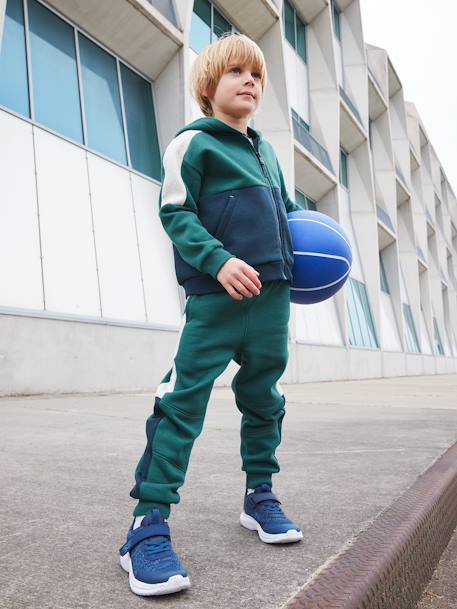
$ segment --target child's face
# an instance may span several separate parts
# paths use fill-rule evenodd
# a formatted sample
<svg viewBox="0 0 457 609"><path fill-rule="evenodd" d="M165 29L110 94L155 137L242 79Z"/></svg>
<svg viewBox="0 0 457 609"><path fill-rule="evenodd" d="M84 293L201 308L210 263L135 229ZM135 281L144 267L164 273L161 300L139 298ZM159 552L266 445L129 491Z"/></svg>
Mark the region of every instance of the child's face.
<svg viewBox="0 0 457 609"><path fill-rule="evenodd" d="M238 118L250 118L255 112L259 106L262 99L261 74L250 66L243 66L235 60L230 60L222 75L212 98L210 98L214 116L220 113ZM243 94L247 92L251 95Z"/></svg>

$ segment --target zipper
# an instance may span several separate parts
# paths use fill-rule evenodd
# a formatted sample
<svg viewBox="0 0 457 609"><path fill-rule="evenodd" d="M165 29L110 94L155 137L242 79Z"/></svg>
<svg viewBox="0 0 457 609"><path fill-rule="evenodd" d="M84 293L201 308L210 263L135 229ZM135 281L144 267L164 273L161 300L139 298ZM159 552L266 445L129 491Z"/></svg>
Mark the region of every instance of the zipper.
<svg viewBox="0 0 457 609"><path fill-rule="evenodd" d="M273 189L268 173L265 167L265 162L263 158L260 153L254 148L255 155L259 162L261 166L262 171L268 182L270 193L272 197L277 215L279 230L280 245L281 249L282 259L282 269L283 278L287 279L284 271L285 257L283 249L282 229L280 217L276 199L274 195ZM248 145L252 148L254 147L251 144Z"/></svg>

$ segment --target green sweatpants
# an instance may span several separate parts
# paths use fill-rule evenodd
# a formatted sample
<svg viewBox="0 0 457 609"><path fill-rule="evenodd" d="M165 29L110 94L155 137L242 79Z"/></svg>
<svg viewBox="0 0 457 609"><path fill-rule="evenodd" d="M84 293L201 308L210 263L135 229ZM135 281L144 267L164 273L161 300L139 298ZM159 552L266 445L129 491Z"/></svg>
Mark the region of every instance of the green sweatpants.
<svg viewBox="0 0 457 609"><path fill-rule="evenodd" d="M236 404L242 414L241 427L241 446L242 470L246 472L246 488L253 488L263 483L271 485L272 474L280 471L275 451L281 440L281 428L284 415L285 398L278 382L286 367L288 359L288 324L290 313L290 283L286 280L275 280L263 284L259 295L237 301L226 292L189 296L184 310L185 322L181 329L173 366L167 373L157 388L153 413L146 421L147 446L135 470L136 483L129 495L139 501L133 512L134 517L145 514L157 507L165 518L169 516L171 504L179 502L178 488L183 485L194 441L201 433L207 406L214 382L233 359L241 366L232 381Z"/></svg>

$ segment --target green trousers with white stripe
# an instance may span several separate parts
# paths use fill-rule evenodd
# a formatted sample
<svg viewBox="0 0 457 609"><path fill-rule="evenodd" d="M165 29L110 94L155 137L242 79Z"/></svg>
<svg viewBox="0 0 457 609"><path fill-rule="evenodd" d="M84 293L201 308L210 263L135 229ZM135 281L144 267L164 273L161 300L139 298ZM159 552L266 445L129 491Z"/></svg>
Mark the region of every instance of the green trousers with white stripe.
<svg viewBox="0 0 457 609"><path fill-rule="evenodd" d="M188 296L184 313L185 323L181 328L173 365L157 388L153 412L146 422L147 445L135 471L136 484L129 495L139 500L133 512L134 517L145 514L157 507L165 518L169 516L171 504L179 503L178 488L183 485L194 441L201 433L208 403L214 382L233 359L241 366L231 382L236 404L242 415L240 432L242 468L246 473L246 488L254 488L263 483L272 485L272 474L280 471L275 451L280 443L282 422L285 414L285 398L278 382L286 367L288 359L288 325L290 313L290 283L286 280L275 280L263 284L259 295L237 301L226 292Z"/></svg>

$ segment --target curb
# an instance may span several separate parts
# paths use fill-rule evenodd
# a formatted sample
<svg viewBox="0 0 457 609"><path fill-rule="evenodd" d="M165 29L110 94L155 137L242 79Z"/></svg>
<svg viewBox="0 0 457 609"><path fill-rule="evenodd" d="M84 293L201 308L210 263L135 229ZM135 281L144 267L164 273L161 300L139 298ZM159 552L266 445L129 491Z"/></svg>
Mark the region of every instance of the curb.
<svg viewBox="0 0 457 609"><path fill-rule="evenodd" d="M457 442L440 457L398 498L387 508L364 530L360 532L336 555L319 568L303 586L283 605L280 609L414 609L457 525Z"/></svg>

